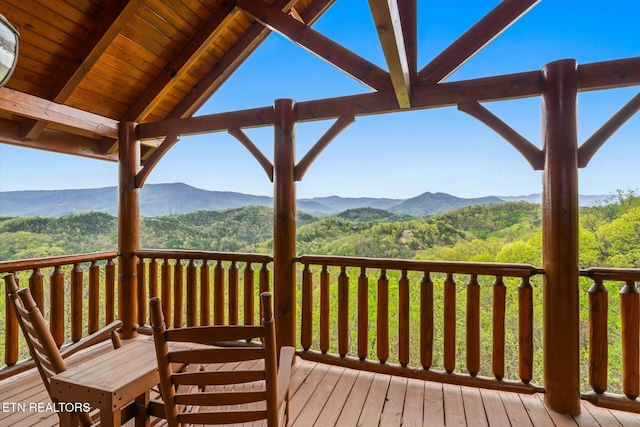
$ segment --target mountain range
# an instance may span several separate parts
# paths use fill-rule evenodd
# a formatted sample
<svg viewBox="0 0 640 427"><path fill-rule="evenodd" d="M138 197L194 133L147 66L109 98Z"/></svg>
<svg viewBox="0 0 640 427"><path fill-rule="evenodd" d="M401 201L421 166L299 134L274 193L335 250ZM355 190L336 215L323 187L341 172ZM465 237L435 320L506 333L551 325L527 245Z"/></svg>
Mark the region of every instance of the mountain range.
<svg viewBox="0 0 640 427"><path fill-rule="evenodd" d="M506 197L490 196L478 198L461 198L444 193L434 193L426 192L418 196L407 199L369 198L348 198L336 196L298 199L298 210L314 215L331 215L350 209L368 207L387 210L394 213L416 216L429 216L471 205L496 203L519 200L540 204L540 194L516 197ZM0 216L21 217L31 216L54 217L84 212L101 212L117 216L118 192L117 186L92 189L48 190L0 192ZM141 215L147 217L185 213L203 210L217 211L255 205L273 207L273 198L233 192L203 190L181 183L147 184L142 188L140 197ZM604 196L581 196L581 205L588 205L608 198Z"/></svg>

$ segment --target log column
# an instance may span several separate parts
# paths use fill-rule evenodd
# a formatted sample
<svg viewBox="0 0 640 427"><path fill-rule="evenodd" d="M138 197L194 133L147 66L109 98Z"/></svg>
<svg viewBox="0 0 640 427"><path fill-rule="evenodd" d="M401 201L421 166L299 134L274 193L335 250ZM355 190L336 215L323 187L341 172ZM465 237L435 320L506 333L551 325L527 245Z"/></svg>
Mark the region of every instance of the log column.
<svg viewBox="0 0 640 427"><path fill-rule="evenodd" d="M562 413L575 415L580 413L579 317L578 189L577 136L577 65L575 60L562 60L546 65L542 70L542 100L543 146L545 157L545 166L543 176L543 213L542 224L544 280L544 362L545 402L551 408Z"/></svg>
<svg viewBox="0 0 640 427"><path fill-rule="evenodd" d="M274 299L277 341L279 346L296 346L296 326L295 322L296 308L295 304L296 298L295 269L294 259L296 255L296 192L294 176L295 158L295 102L288 99L280 99L275 101L274 146Z"/></svg>
<svg viewBox="0 0 640 427"><path fill-rule="evenodd" d="M118 225L119 259L118 271L119 285L118 297L119 317L123 323L122 338L131 338L136 336L137 318L137 257L133 254L139 247L140 224L139 217L140 212L139 205L139 190L135 186L134 180L140 164L140 144L136 137L134 123L123 121L120 125L119 140L119 190Z"/></svg>

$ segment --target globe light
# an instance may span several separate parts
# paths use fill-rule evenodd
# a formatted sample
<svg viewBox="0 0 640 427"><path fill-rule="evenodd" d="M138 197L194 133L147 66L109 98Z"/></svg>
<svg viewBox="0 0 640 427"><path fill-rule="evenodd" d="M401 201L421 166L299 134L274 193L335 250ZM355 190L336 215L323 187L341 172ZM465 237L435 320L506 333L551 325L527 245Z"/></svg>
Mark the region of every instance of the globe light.
<svg viewBox="0 0 640 427"><path fill-rule="evenodd" d="M16 67L18 55L18 41L19 35L18 31L14 26L10 24L4 16L0 13L0 87L4 86L10 78L13 72Z"/></svg>

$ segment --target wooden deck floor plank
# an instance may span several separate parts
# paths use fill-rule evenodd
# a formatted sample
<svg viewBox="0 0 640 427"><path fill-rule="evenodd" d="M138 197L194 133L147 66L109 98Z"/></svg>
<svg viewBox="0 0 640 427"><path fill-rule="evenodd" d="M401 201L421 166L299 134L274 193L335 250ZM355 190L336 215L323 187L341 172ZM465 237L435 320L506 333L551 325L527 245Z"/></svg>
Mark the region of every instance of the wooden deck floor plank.
<svg viewBox="0 0 640 427"><path fill-rule="evenodd" d="M521 394L519 397L527 412L530 420L535 427L553 427L556 425L541 400L534 395Z"/></svg>
<svg viewBox="0 0 640 427"><path fill-rule="evenodd" d="M620 423L617 419L611 412L609 409L595 406L584 401L582 401L582 411L588 411L598 423L602 427L620 427Z"/></svg>
<svg viewBox="0 0 640 427"><path fill-rule="evenodd" d="M405 399L404 410L402 420L402 427L417 427L422 426L424 415L424 388L425 390L424 382L414 379L408 379Z"/></svg>
<svg viewBox="0 0 640 427"><path fill-rule="evenodd" d="M445 413L444 398L443 385L439 383L429 382L424 382L424 405L423 412L424 416L423 421L425 426L441 427L445 425Z"/></svg>
<svg viewBox="0 0 640 427"><path fill-rule="evenodd" d="M349 369L345 369L342 374L338 382L321 413L319 415L314 425L319 427L325 425L331 426L334 425L338 425L337 421L347 401L358 375L357 371Z"/></svg>
<svg viewBox="0 0 640 427"><path fill-rule="evenodd" d="M444 408L445 422L446 426L467 426L462 395L461 387L459 386L448 384L443 384Z"/></svg>
<svg viewBox="0 0 640 427"><path fill-rule="evenodd" d="M296 419L304 409L304 407L312 396L321 380L329 369L330 365L320 364L316 364L311 373L307 376L302 384L298 388L293 396L290 397L290 424L295 423Z"/></svg>
<svg viewBox="0 0 640 427"><path fill-rule="evenodd" d="M389 387L391 376L384 374L380 374L376 373L363 406L358 422L358 426L367 427L376 427L380 425L381 414L385 404Z"/></svg>
<svg viewBox="0 0 640 427"><path fill-rule="evenodd" d="M380 419L380 426L400 426L402 423L407 390L407 379L402 377L391 377L391 379Z"/></svg>
<svg viewBox="0 0 640 427"><path fill-rule="evenodd" d="M529 415L518 394L514 393L501 392L499 393L510 421L512 425L521 427L529 426L533 426Z"/></svg>
<svg viewBox="0 0 640 427"><path fill-rule="evenodd" d="M366 371L361 371L357 373L357 377L351 390L336 424L336 426L345 427L350 427L358 425L358 421L360 417L363 407L374 378L374 374Z"/></svg>
<svg viewBox="0 0 640 427"><path fill-rule="evenodd" d="M471 387L463 386L461 389L464 407L465 417L467 421L467 425L474 425L480 427L488 427L487 417L481 396L480 389Z"/></svg>
<svg viewBox="0 0 640 427"><path fill-rule="evenodd" d="M555 425L559 427L574 427L577 425L575 421L571 416L559 413L545 406L545 408L552 419ZM537 399L544 405L544 396L541 394L536 394L535 397Z"/></svg>
<svg viewBox="0 0 640 427"><path fill-rule="evenodd" d="M480 392L488 424L492 427L510 427L511 425L502 400L498 392L494 390L481 389Z"/></svg>
<svg viewBox="0 0 640 427"><path fill-rule="evenodd" d="M313 425L324 408L341 376L344 368L335 366L331 366L325 374L313 393L307 401L302 410L296 419L291 425L295 427L307 427Z"/></svg>
<svg viewBox="0 0 640 427"><path fill-rule="evenodd" d="M623 426L640 426L640 414L633 413L621 411L610 411L620 423Z"/></svg>

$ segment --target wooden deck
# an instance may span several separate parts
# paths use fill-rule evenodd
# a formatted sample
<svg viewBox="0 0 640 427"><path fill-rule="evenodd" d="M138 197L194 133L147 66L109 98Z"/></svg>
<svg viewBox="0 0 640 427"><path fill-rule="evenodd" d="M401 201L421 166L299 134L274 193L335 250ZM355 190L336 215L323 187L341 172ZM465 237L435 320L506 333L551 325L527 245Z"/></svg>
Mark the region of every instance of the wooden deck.
<svg viewBox="0 0 640 427"><path fill-rule="evenodd" d="M640 426L640 415L595 407L587 402L583 402L583 410L579 416L573 417L558 414L546 408L540 395L526 395L442 384L353 370L314 362L304 361L298 358L293 369L290 395L291 425L296 427L325 426L519 426ZM30 410L30 403L46 404L50 401L38 374L33 370L0 382L0 426L55 426L59 422L55 413ZM73 363L81 363L84 358L92 357L107 350L109 346L103 345L76 356ZM12 410L12 405L24 402L27 410ZM126 426L134 426L131 421ZM156 426L165 422L155 422Z"/></svg>

